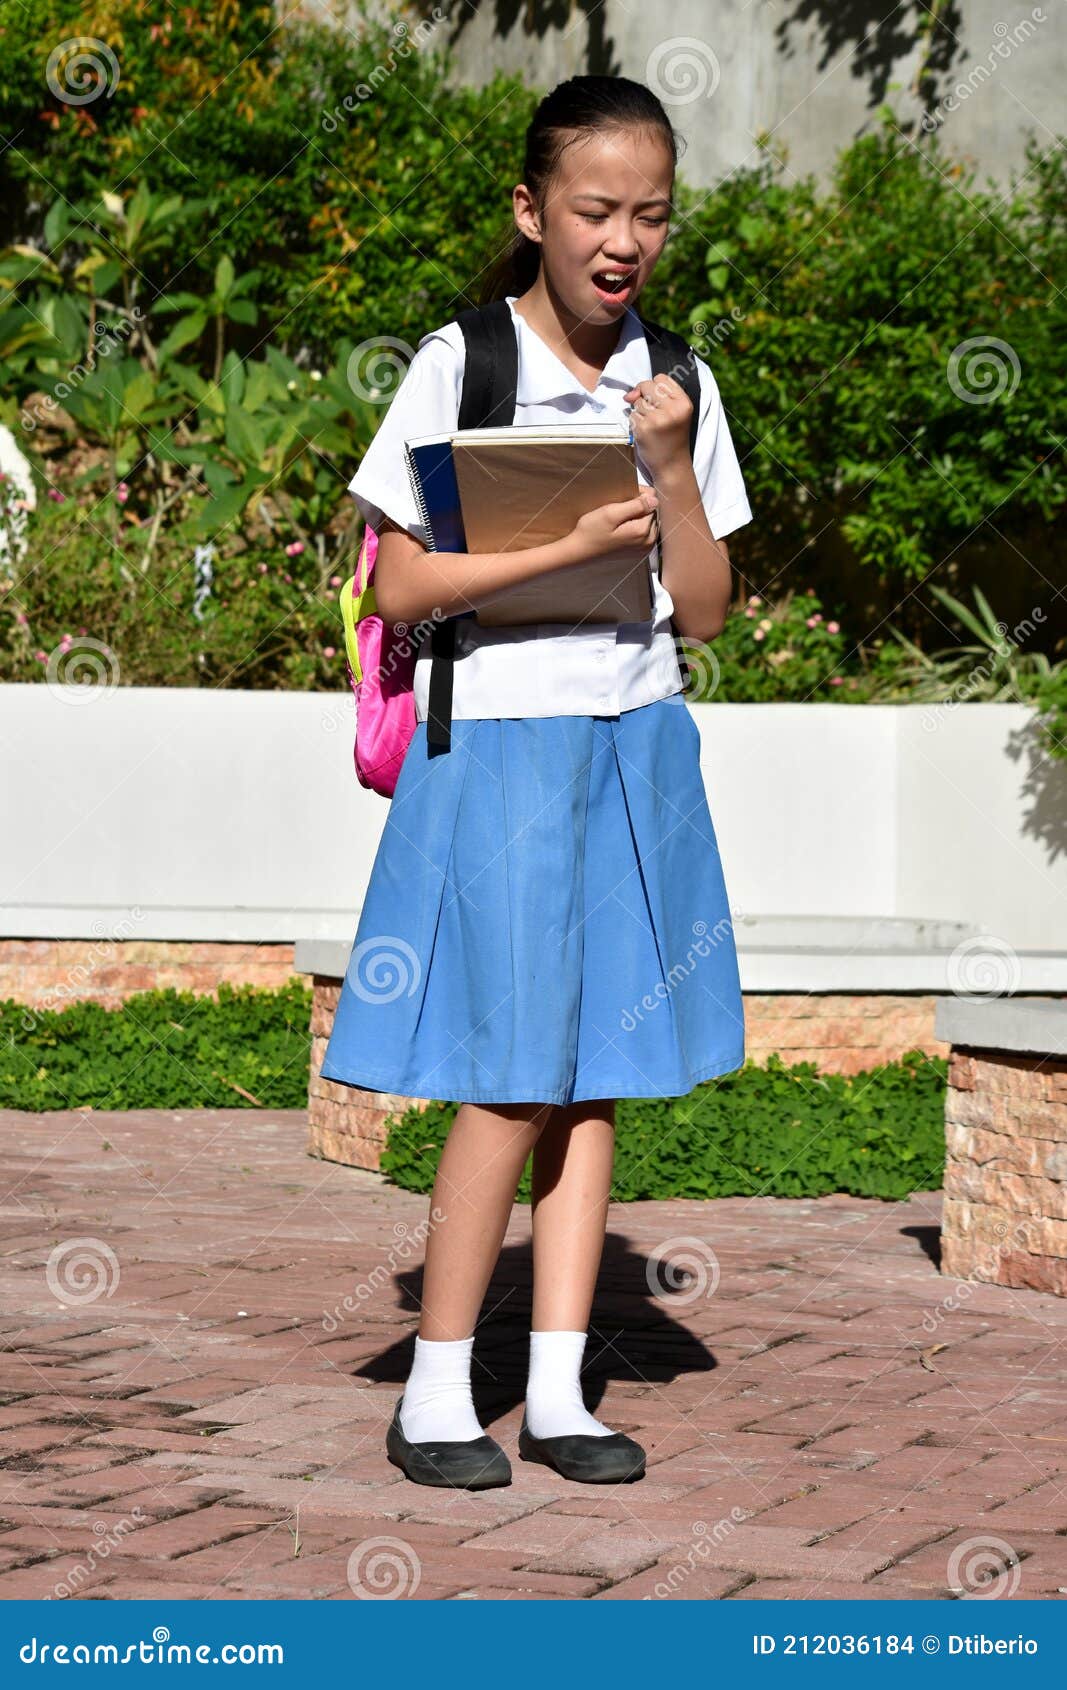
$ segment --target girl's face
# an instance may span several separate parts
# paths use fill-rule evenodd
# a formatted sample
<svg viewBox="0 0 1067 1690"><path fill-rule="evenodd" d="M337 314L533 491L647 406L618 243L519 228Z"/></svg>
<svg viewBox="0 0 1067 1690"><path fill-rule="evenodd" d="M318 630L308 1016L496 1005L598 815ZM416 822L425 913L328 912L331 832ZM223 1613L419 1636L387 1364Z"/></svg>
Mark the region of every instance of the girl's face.
<svg viewBox="0 0 1067 1690"><path fill-rule="evenodd" d="M555 297L581 321L600 324L616 322L639 295L657 263L668 234L674 163L665 141L651 131L629 129L583 136L566 145L542 207L536 206L525 184L514 189L515 222L529 237L541 243L542 276Z"/></svg>

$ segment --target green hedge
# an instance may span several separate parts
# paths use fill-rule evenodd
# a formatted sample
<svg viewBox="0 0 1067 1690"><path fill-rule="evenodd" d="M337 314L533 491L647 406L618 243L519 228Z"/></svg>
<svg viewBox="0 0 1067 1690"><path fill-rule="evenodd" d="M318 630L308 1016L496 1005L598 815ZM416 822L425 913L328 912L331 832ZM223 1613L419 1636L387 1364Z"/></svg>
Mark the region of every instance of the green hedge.
<svg viewBox="0 0 1067 1690"><path fill-rule="evenodd" d="M296 976L279 991L220 983L217 998L169 988L134 994L114 1010L86 1000L61 1009L35 1010L11 1000L0 1001L0 1107L32 1111L90 1107L101 1110L224 1108L292 1109L306 1107L309 1071L311 990Z"/></svg>
<svg viewBox="0 0 1067 1690"><path fill-rule="evenodd" d="M0 70L0 123L18 142L6 152L3 202L17 239L41 242L57 264L11 260L0 299L0 366L9 421L32 392L53 386L89 330L139 304L153 348L179 327L182 343L156 373L147 350L132 345L148 379L74 401L89 449L102 440L112 482L133 463L127 515L177 525L186 513L155 453L166 444L196 463L193 435L207 447L215 529L231 527L253 488L269 484L284 537L327 528L381 403L313 414L302 391L282 418L263 347L343 376L350 351L391 336L407 347L477 294L487 255L498 251L511 223L507 187L520 173L523 130L539 93L503 76L476 90L458 84L436 38L397 57L401 37L386 24L355 34L303 24L275 29L272 9L227 0L151 13L131 0L112 0L88 22L78 5L29 0L6 11ZM1065 575L1052 524L1064 506L1067 379L1058 350L1067 338L1067 295L1057 285L1067 254L1067 153L1032 147L1020 184L1003 195L980 185L930 135L915 146L888 123L844 150L827 185L799 177L767 156L708 191L679 179L680 216L642 308L690 334L716 371L757 517L732 548L749 580L813 591L855 642L891 613L906 631L943 639L939 610L910 589L933 568L951 589L976 579L1010 625L1036 602L1049 609L1035 642L1051 654L1064 626L1055 594ZM54 44L84 29L114 49L122 74L110 97L72 107L47 88L46 67ZM255 393L211 390L221 343L255 367ZM45 475L61 479L66 441L43 444ZM129 217L135 191L154 209L145 223ZM972 340L993 344L973 362L958 351ZM95 421L111 407L123 440Z"/></svg>
<svg viewBox="0 0 1067 1690"><path fill-rule="evenodd" d="M894 1062L854 1076L820 1073L811 1062L788 1066L772 1054L764 1068L749 1062L735 1073L697 1087L688 1097L674 1101L619 1100L616 1107L616 1153L611 1196L617 1201L734 1196L814 1197L836 1192L885 1199L904 1199L911 1191L941 1188L944 1160L944 1098L948 1063L915 1051ZM431 1191L439 1155L457 1106L434 1101L424 1111L414 1108L392 1123L381 1166L393 1182L416 1193ZM529 1165L519 1187L519 1201L530 1202Z"/></svg>

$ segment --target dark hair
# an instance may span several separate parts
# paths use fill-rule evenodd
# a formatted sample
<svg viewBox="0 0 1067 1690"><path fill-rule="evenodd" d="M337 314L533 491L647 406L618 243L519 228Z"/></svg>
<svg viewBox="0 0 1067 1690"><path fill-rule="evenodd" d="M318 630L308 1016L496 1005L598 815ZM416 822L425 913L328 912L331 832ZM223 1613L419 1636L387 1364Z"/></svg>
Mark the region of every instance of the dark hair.
<svg viewBox="0 0 1067 1690"><path fill-rule="evenodd" d="M645 85L627 78L601 75L577 75L557 85L540 102L527 129L522 180L542 205L566 145L579 133L606 132L627 128L645 128L660 135L670 150L673 163L677 164L679 139L659 98ZM478 302L483 305L507 295L521 296L533 283L539 273L541 246L515 227L510 246L489 269Z"/></svg>

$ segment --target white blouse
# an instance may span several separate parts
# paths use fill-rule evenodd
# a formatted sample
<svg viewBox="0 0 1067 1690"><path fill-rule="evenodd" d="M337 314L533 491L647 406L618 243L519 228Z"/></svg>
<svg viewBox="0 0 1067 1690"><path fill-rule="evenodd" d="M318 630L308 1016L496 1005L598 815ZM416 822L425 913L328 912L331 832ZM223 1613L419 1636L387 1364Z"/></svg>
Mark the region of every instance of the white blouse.
<svg viewBox="0 0 1067 1690"><path fill-rule="evenodd" d="M615 715L681 691L682 685L670 623L674 604L660 577L658 547L652 553L654 600L652 616L647 622L615 625L589 622L576 629L555 624L483 629L469 617L457 625L452 714L455 719L563 715ZM404 441L457 428L464 361L464 340L455 320L424 336L349 488L367 524L377 529L383 514L426 543L405 464ZM649 350L639 316L628 307L616 347L591 394L514 308L516 296L507 296L519 338L515 423L626 420L625 392L652 375ZM711 532L719 540L753 518L715 379L708 365L697 356L701 401L693 467ZM419 647L413 690L417 721L426 721L430 670L429 634ZM637 447L638 484L652 483Z"/></svg>

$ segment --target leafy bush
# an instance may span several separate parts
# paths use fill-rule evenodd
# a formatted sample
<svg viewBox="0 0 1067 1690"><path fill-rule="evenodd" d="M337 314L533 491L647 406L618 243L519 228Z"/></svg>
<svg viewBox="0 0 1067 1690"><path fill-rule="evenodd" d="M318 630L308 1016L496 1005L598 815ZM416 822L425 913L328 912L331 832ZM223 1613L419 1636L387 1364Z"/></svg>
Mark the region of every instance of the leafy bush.
<svg viewBox="0 0 1067 1690"><path fill-rule="evenodd" d="M867 701L876 687L887 688L903 662L897 646L880 638L868 648L849 640L840 623L825 616L817 593L788 591L776 600L751 594L742 613L732 613L713 645L690 652L693 683L690 694L693 701L747 702Z"/></svg>
<svg viewBox="0 0 1067 1690"><path fill-rule="evenodd" d="M1033 623L1023 623L1012 630L997 620L981 589L973 589L976 613L935 584L930 591L975 638L971 644L958 644L928 653L892 630L905 655L894 679L915 702L958 701L1027 702L1039 698L1042 686L1054 677L1055 670L1043 652L1021 650L1022 641L1033 634ZM1044 620L1041 607L1035 608L1036 621ZM1054 667L1067 676L1067 663Z"/></svg>
<svg viewBox="0 0 1067 1690"><path fill-rule="evenodd" d="M35 1010L11 1000L0 1001L0 1107L33 1111L89 1107L98 1109L303 1108L307 1103L311 992L296 976L279 991L220 983L216 997L169 988L134 994L116 1009L85 1000L59 1010Z"/></svg>
<svg viewBox="0 0 1067 1690"><path fill-rule="evenodd" d="M934 145L918 148L891 122L842 151L830 186L797 180L769 157L754 171L738 172L701 199L677 233L667 279L668 320L684 321L707 346L737 442L760 533L752 535L774 559L802 557L806 574L844 547L865 567L897 582L919 578L943 562L962 575L1001 556L1018 579L1020 554L1052 585L1063 582L1063 565L1049 526L1064 505L1067 374L1055 350L1067 336L1067 304L1055 281L1067 256L1067 152L1029 147L1025 184L1004 196L975 187L973 175Z"/></svg>
<svg viewBox="0 0 1067 1690"><path fill-rule="evenodd" d="M96 625L155 624L154 597L188 603L197 542L214 547L215 586L195 622L175 626L211 685L344 685L318 654L339 637L303 599L295 630L272 635L252 616L245 653L220 625L243 591L245 566L299 543L317 563L314 581L291 572L312 598L351 567L359 523L344 489L420 336L478 295L487 254L498 252L512 222L506 193L485 188L518 179L523 130L539 94L504 76L477 90L457 83L442 40L363 20L358 31L276 21L270 7L193 1L158 18L138 0L104 0L91 30L122 68L106 96L73 105L57 92L73 73L73 50L49 69L51 51L84 28L83 9L67 0L28 0L5 14L0 117L10 136L3 201L17 242L0 257L0 412L33 457L41 492L64 496L77 544L117 545L114 608L93 611ZM907 588L935 567L949 587L991 579L998 612L1015 624L1033 602L1032 569L1051 589L1036 647L1052 660L1063 642L1054 518L1063 510L1067 380L1060 358L1067 296L1055 283L1067 250L1067 151L1031 149L1023 182L1004 196L983 188L930 137L913 146L889 124L845 149L827 186L796 177L769 155L708 191L678 180L679 216L642 310L687 332L716 372L756 516L735 547L740 577L775 583L764 650L735 616L715 649L723 699L892 696L910 671L883 632L890 615L921 652L942 638L940 613ZM5 601L15 620L8 678L35 675L52 636L90 623L49 601L65 591L53 578ZM22 573L56 577L71 548L35 515ZM123 679L191 684L189 663L155 669L121 652ZM811 635L804 612L814 603L825 622ZM1050 669L1042 696L1064 685ZM830 621L849 631L830 646Z"/></svg>
<svg viewBox="0 0 1067 1690"><path fill-rule="evenodd" d="M213 557L214 590L199 593L195 550L179 535L165 532L146 556L143 533L119 508L113 536L107 533L94 499L83 495L59 505L47 504L37 520L40 540L47 548L50 569L0 575L0 611L7 612L6 638L0 642L0 680L24 682L50 677L60 681L157 686L330 690L345 686L338 590L342 578L335 553L296 542L246 546L237 538Z"/></svg>
<svg viewBox="0 0 1067 1690"><path fill-rule="evenodd" d="M616 1153L611 1196L617 1201L752 1195L811 1197L837 1192L893 1200L941 1186L944 1157L944 1095L948 1063L914 1050L900 1060L855 1076L820 1074L813 1063L785 1064L774 1054L763 1068L749 1062L735 1073L697 1087L686 1099L657 1101L622 1099L616 1105ZM434 1100L423 1112L414 1107L392 1122L381 1168L394 1183L417 1193L431 1191L438 1159L457 1106ZM519 1189L519 1201L530 1202L530 1167L526 1168Z"/></svg>
<svg viewBox="0 0 1067 1690"><path fill-rule="evenodd" d="M511 220L507 189L492 186L519 178L523 132L539 96L516 78L497 77L485 87L447 86L443 31L353 17L349 27L326 27L298 17L280 22L272 7L227 0L150 9L140 0L107 0L91 13L71 0L26 0L5 12L0 74L0 128L19 142L6 155L5 223L27 240L42 233L45 184L93 225L99 220L102 190L143 184L158 196L194 197L203 204L199 216L173 218L167 244L141 255L141 290L147 299L171 285L199 294L208 293L219 248L204 232L222 231L238 272L258 272L253 299L267 328L281 328L282 342L328 364L339 341L391 335L409 343L470 299L487 254L498 251ZM81 106L65 103L47 82L48 58L59 42L88 34L114 53L120 72L117 83L98 49L106 95ZM53 85L71 85L73 54L52 70Z"/></svg>

